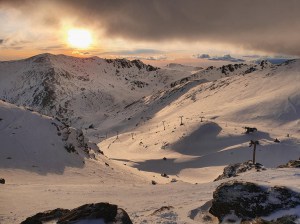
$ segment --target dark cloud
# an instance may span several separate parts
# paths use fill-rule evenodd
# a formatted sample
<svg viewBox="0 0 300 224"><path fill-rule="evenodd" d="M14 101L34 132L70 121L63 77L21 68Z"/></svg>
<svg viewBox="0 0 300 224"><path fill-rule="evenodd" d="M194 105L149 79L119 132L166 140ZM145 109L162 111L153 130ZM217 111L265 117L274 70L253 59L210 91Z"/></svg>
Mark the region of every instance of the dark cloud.
<svg viewBox="0 0 300 224"><path fill-rule="evenodd" d="M43 47L37 48L40 50L45 51L56 50L60 50L65 49L65 46L61 44L59 45L54 45Z"/></svg>
<svg viewBox="0 0 300 224"><path fill-rule="evenodd" d="M258 55L245 55L242 57L247 58L260 58L262 56Z"/></svg>
<svg viewBox="0 0 300 224"><path fill-rule="evenodd" d="M39 11L37 7L50 4L60 12L59 16L74 16L78 24L98 27L104 30L107 37L120 37L131 40L156 42L177 40L189 42L194 41L205 41L232 44L248 49L292 55L300 55L300 15L299 11L300 7L300 0L228 0L224 1L216 0L166 0L162 1L150 0L129 0L125 1L121 0L83 0L54 0L50 1L42 0L39 1L35 0L18 1L10 0L0 0L0 4L5 3L14 7L18 7L25 12L27 16L35 11ZM48 17L40 19L45 23L57 24L57 20ZM51 8L53 13L56 11ZM56 12L53 17L57 16Z"/></svg>
<svg viewBox="0 0 300 224"><path fill-rule="evenodd" d="M208 54L197 54L192 56L195 58L204 59L209 59L210 57L210 55Z"/></svg>
<svg viewBox="0 0 300 224"><path fill-rule="evenodd" d="M244 62L245 60L237 58L234 58L230 55L229 54L219 57L208 58L210 59L208 60L219 61L223 61L238 62Z"/></svg>

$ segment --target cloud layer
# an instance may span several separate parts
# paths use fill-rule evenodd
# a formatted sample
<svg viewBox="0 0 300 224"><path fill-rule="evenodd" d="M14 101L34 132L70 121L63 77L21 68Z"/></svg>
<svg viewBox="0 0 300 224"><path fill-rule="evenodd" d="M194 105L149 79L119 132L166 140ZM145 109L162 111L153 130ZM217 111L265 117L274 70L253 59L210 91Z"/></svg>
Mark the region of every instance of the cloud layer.
<svg viewBox="0 0 300 224"><path fill-rule="evenodd" d="M42 0L28 0L24 1L16 0L0 0L0 6L4 4L23 11L25 16L32 16L36 23L40 22L45 26L57 26L65 16L72 17L79 25L92 26L101 29L107 37L116 38L120 37L128 40L152 42L173 41L179 41L191 43L196 42L205 42L230 44L247 49L267 52L300 56L300 1L296 0L228 0L224 1L216 0L166 0L162 1L146 0L100 0L54 0L50 1ZM38 13L43 9L57 13Z"/></svg>

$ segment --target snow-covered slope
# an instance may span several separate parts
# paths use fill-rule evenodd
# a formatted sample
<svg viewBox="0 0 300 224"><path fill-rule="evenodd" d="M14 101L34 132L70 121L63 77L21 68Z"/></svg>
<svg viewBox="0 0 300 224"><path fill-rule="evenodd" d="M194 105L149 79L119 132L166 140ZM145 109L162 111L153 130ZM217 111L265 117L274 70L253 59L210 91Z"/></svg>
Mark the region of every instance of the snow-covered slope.
<svg viewBox="0 0 300 224"><path fill-rule="evenodd" d="M298 158L300 153L300 61L296 60L277 66L268 66L263 69L258 69L250 73L231 76L218 79L214 81L202 80L196 80L177 85L171 89L145 98L137 102L122 112L124 116L134 117L126 125L135 127L119 136L117 140L113 137L104 141L100 145L109 157L125 161L130 160L132 166L142 170L158 173L165 173L174 177L178 176L183 180L193 182L205 182L213 180L222 172L223 167L231 163L244 162L252 159L252 151L249 147L249 140L259 140L261 144L257 153L257 161L268 167L275 167L288 161L293 158ZM248 135L244 134L244 126L256 127L258 132ZM281 143L274 143L275 138L281 139ZM179 124L182 115L183 125ZM168 160L162 160L164 156Z"/></svg>
<svg viewBox="0 0 300 224"><path fill-rule="evenodd" d="M30 107L43 114L64 119L62 120L77 127L85 127L91 125L96 126L108 117L122 109L127 105L142 97L150 94L169 86L174 81L188 75L188 73L165 70L154 67L150 65L146 65L138 60L131 61L124 59L102 59L97 57L87 58L78 58L62 55L41 54L24 60L4 62L0 62L0 97L14 104Z"/></svg>
<svg viewBox="0 0 300 224"><path fill-rule="evenodd" d="M52 118L33 112L27 110L23 108L19 108L6 102L0 101L0 140L1 144L0 157L0 165L1 169L19 169L42 174L52 173L63 174L65 167L75 167L80 168L84 167L85 160L95 159L101 155L101 152L95 144L88 141L81 131L66 125Z"/></svg>

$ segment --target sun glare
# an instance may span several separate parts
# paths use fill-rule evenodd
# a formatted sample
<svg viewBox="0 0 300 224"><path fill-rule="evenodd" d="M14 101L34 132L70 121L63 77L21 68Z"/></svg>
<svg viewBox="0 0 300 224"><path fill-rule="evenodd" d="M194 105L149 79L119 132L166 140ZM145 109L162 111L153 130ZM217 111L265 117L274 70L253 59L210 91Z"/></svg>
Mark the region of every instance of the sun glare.
<svg viewBox="0 0 300 224"><path fill-rule="evenodd" d="M82 29L72 29L68 31L68 41L69 43L72 47L84 49L89 47L90 46L92 42L92 38L90 32L86 30Z"/></svg>

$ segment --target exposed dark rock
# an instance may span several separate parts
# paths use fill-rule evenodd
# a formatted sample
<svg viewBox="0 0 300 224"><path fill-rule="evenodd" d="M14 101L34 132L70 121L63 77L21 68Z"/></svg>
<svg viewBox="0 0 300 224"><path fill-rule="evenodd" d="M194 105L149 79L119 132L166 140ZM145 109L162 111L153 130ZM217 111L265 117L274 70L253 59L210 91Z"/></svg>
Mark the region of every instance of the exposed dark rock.
<svg viewBox="0 0 300 224"><path fill-rule="evenodd" d="M5 179L4 178L0 178L0 184L5 184Z"/></svg>
<svg viewBox="0 0 300 224"><path fill-rule="evenodd" d="M251 67L245 71L244 74L248 74L253 72L257 70L255 67Z"/></svg>
<svg viewBox="0 0 300 224"><path fill-rule="evenodd" d="M64 147L69 153L73 153L77 151L76 150L73 144L71 143L69 143L64 146Z"/></svg>
<svg viewBox="0 0 300 224"><path fill-rule="evenodd" d="M37 213L37 214L26 219L25 221L21 222L21 224L41 224L44 222L48 222L53 220L57 220L69 212L71 211L67 209L65 209L58 208L53 210Z"/></svg>
<svg viewBox="0 0 300 224"><path fill-rule="evenodd" d="M260 186L256 184L248 182L231 181L222 184L214 191L213 196L212 205L210 209L210 213L217 217L221 222L225 216L230 214L234 211L234 214L243 220L251 220L257 217L267 216L276 211L281 210L293 208L300 205L300 193L291 190L285 187L281 187L277 186L273 187L266 187Z"/></svg>
<svg viewBox="0 0 300 224"><path fill-rule="evenodd" d="M165 157L163 157L163 160L166 161L168 159Z"/></svg>
<svg viewBox="0 0 300 224"><path fill-rule="evenodd" d="M157 182L153 180L151 181L152 185L156 185L157 183Z"/></svg>
<svg viewBox="0 0 300 224"><path fill-rule="evenodd" d="M166 178L170 178L169 177L166 173L162 173L161 176Z"/></svg>
<svg viewBox="0 0 300 224"><path fill-rule="evenodd" d="M252 133L258 130L256 129L258 128L252 127L244 127L246 130L245 134L246 133L247 134Z"/></svg>
<svg viewBox="0 0 300 224"><path fill-rule="evenodd" d="M130 224L132 223L127 213L116 205L114 205L107 203L99 203L95 204L86 204L72 210L68 213L59 219L57 223L60 224L70 224L76 222L76 221L94 219L102 219L107 223L113 223L111 224L117 223Z"/></svg>
<svg viewBox="0 0 300 224"><path fill-rule="evenodd" d="M131 80L131 84L134 86L137 86L138 88L142 88L149 85L148 83L142 81L136 80L132 81Z"/></svg>
<svg viewBox="0 0 300 224"><path fill-rule="evenodd" d="M57 209L40 213L28 218L20 224L41 224L45 222L54 221L58 224L67 224L76 223L85 220L90 220L101 219L105 221L105 223L116 224L133 224L129 217L127 213L116 205L114 205L107 203L98 203L94 204L86 204L72 210L62 209Z"/></svg>
<svg viewBox="0 0 300 224"><path fill-rule="evenodd" d="M281 143L279 142L281 141L276 138L274 141L274 142L279 143Z"/></svg>
<svg viewBox="0 0 300 224"><path fill-rule="evenodd" d="M300 158L297 160L291 160L286 164L278 166L278 168L300 168Z"/></svg>
<svg viewBox="0 0 300 224"><path fill-rule="evenodd" d="M264 166L263 165L258 163L254 164L253 163L250 159L249 161L242 163L231 164L225 167L223 171L223 174L219 175L214 181L217 181L223 179L237 176L240 172L241 173L254 169L259 170L257 171L265 170Z"/></svg>
<svg viewBox="0 0 300 224"><path fill-rule="evenodd" d="M174 207L172 206L162 206L162 207L154 211L151 215L157 215L170 210L174 209Z"/></svg>
<svg viewBox="0 0 300 224"><path fill-rule="evenodd" d="M284 216L275 220L269 221L265 220L261 218L257 218L253 220L249 221L244 221L240 224L298 224L296 220L299 218L298 216L294 215L287 215L289 216Z"/></svg>

